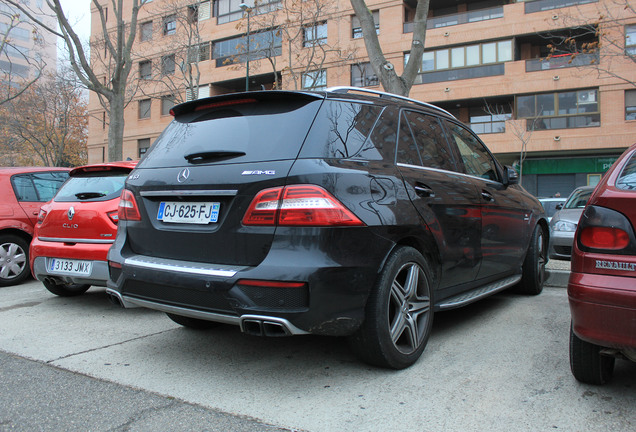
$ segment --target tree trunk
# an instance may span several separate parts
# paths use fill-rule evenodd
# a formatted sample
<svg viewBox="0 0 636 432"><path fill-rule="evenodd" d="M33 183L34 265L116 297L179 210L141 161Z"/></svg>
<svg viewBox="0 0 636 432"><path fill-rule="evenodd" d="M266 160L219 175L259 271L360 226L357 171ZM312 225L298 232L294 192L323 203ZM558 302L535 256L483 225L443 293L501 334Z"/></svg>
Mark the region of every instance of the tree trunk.
<svg viewBox="0 0 636 432"><path fill-rule="evenodd" d="M125 95L121 92L112 93L112 96L109 100L109 118L108 141L108 162L119 161L123 160L123 147L124 125L124 119Z"/></svg>

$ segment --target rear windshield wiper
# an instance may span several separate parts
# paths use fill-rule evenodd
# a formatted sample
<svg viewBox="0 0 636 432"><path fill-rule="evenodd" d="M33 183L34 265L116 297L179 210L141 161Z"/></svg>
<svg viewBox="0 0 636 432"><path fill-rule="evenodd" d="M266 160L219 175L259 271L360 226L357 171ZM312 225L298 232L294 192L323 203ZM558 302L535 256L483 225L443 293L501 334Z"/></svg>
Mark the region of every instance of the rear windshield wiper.
<svg viewBox="0 0 636 432"><path fill-rule="evenodd" d="M106 194L99 192L82 192L74 195L79 199L82 200L97 198L100 198L106 196Z"/></svg>
<svg viewBox="0 0 636 432"><path fill-rule="evenodd" d="M201 163L207 161L220 161L246 155L246 153L241 151L225 150L217 150L213 151L201 151L188 154L183 157L190 163Z"/></svg>

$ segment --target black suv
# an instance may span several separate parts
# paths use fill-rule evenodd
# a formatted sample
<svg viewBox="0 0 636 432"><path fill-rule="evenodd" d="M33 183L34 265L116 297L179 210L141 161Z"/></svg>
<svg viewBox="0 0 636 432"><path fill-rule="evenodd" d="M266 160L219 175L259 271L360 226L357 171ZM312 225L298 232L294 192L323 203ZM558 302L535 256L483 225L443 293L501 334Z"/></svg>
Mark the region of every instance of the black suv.
<svg viewBox="0 0 636 432"><path fill-rule="evenodd" d="M217 96L174 106L172 121L128 178L120 201L118 236L109 253L109 292L113 300L126 307L140 306L165 311L172 320L187 327L206 328L219 323L235 324L248 334L271 336L307 334L349 336L354 350L366 363L401 369L415 363L427 343L435 311L459 307L512 286L526 294L540 294L544 282L548 229L542 205L519 185L515 170L500 166L479 138L447 112L432 105L383 93L351 88L338 88L320 92L265 91Z"/></svg>

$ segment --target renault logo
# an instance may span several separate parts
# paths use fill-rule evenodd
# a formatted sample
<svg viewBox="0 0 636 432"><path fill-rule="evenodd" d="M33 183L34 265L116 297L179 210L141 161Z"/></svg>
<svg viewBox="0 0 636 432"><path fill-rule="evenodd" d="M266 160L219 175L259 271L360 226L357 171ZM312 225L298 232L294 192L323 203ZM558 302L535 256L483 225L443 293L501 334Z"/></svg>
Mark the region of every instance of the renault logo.
<svg viewBox="0 0 636 432"><path fill-rule="evenodd" d="M181 183L185 181L189 178L190 173L188 168L185 168L178 174L177 179L178 182Z"/></svg>
<svg viewBox="0 0 636 432"><path fill-rule="evenodd" d="M75 210L74 207L71 206L68 210L67 215L68 219L71 220L72 220L75 214Z"/></svg>

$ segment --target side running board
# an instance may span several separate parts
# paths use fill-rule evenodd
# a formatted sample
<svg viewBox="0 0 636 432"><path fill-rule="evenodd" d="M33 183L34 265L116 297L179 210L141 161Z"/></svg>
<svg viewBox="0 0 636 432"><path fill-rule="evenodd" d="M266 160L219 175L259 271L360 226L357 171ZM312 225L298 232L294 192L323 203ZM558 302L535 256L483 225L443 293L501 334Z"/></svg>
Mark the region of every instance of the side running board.
<svg viewBox="0 0 636 432"><path fill-rule="evenodd" d="M515 275L506 278L464 293L455 296L445 300L436 306L438 310L446 310L464 306L496 293L504 290L518 283L521 279L521 275Z"/></svg>

